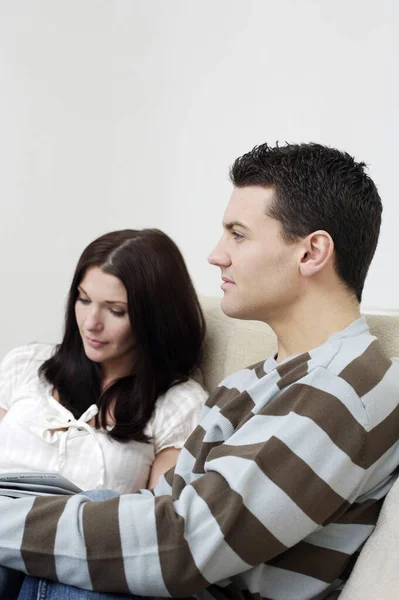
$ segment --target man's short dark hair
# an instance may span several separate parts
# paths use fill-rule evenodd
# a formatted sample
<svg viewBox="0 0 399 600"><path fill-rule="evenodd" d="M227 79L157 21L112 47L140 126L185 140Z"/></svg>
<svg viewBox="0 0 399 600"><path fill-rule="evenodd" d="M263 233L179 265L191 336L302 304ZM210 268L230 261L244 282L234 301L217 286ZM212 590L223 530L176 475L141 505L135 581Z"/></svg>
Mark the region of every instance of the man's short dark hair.
<svg viewBox="0 0 399 600"><path fill-rule="evenodd" d="M273 147L263 144L255 147L251 151L236 159L230 170L231 181L236 187L255 186L272 187L275 191L274 201L267 211L269 216L281 222L283 238L288 242L295 241L321 229L327 231L333 239L335 248L335 266L337 274L350 290L354 292L360 302L365 279L377 245L381 221L382 204L375 184L365 172L365 162L358 163L347 153L315 143L305 144L291 144Z"/></svg>

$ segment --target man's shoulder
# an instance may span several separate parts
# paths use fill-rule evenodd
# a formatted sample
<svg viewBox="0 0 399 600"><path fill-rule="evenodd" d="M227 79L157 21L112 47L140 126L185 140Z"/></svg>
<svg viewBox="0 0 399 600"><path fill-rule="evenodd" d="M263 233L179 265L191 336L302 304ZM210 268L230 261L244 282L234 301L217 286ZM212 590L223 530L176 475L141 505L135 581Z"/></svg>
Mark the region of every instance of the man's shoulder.
<svg viewBox="0 0 399 600"><path fill-rule="evenodd" d="M249 396L258 410L293 386L297 392L302 388L306 388L313 395L317 392L334 396L345 404L349 402L358 406L362 401L362 397L370 393L381 395L382 388L395 394L399 393L399 363L393 365L392 360L386 356L376 337L371 334L362 319L352 325L346 335L339 332L331 337L326 343L312 350L286 359L278 364L273 356L250 365L231 374L222 380L208 401L208 407L215 405L222 407L226 404L236 403Z"/></svg>
<svg viewBox="0 0 399 600"><path fill-rule="evenodd" d="M353 388L358 396L362 397L369 393L378 386L385 383L386 376L390 370L397 371L399 365L394 365L392 360L386 355L381 346L379 340L368 332L353 338L343 339L339 350L326 367L330 372L346 382ZM396 385L399 391L399 378Z"/></svg>

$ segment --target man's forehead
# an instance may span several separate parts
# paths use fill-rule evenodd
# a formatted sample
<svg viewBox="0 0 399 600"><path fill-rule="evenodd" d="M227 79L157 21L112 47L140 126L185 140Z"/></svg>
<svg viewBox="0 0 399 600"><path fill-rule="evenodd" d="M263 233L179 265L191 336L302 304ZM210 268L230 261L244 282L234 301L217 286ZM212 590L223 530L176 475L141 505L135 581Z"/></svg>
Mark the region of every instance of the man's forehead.
<svg viewBox="0 0 399 600"><path fill-rule="evenodd" d="M229 228L233 225L238 225L248 227L262 216L266 218L266 209L273 199L274 195L272 188L267 188L259 186L247 186L234 189L226 208L223 219L223 223L225 227Z"/></svg>

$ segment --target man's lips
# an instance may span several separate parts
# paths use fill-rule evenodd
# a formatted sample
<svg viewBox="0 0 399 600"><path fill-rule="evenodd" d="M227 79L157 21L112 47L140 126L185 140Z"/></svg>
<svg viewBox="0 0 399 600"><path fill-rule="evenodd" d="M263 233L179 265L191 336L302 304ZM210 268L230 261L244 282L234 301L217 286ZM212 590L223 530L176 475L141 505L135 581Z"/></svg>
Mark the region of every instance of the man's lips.
<svg viewBox="0 0 399 600"><path fill-rule="evenodd" d="M236 284L231 280L225 277L222 277L222 280L221 289L225 290L234 285Z"/></svg>

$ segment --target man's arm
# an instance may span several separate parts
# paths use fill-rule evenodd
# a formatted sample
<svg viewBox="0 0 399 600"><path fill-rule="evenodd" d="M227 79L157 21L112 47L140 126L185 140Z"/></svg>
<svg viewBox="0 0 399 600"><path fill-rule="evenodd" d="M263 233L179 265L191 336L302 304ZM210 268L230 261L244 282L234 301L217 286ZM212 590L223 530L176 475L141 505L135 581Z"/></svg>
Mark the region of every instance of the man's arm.
<svg viewBox="0 0 399 600"><path fill-rule="evenodd" d="M209 585L247 570L252 566L267 562L301 540L348 507L365 475L363 466L366 431L348 411L344 428L341 415L331 397L331 411L325 403L323 409L328 433L307 415L307 406L313 410L315 397L309 405L305 389L303 398L296 393L296 407L283 415L258 414L243 425L226 443L213 447L204 466L205 473L187 486L179 480L176 487L182 490L176 500L169 495L154 495L148 491L100 502L91 502L83 496L64 498L41 498L17 500L0 499L0 563L40 577L46 577L87 589L158 596L189 596ZM190 458L188 450L183 448L181 458ZM156 493L167 483L162 477Z"/></svg>

